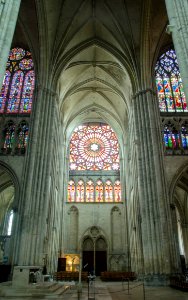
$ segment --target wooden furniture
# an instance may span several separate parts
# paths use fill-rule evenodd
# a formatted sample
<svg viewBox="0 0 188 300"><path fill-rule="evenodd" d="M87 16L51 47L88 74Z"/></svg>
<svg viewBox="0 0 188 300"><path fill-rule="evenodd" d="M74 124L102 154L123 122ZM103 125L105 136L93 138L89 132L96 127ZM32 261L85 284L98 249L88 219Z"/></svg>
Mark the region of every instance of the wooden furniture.
<svg viewBox="0 0 188 300"><path fill-rule="evenodd" d="M126 272L110 271L104 271L106 272L101 272L101 277L100 275L101 280L106 281L116 281L127 280L125 281L130 280L134 280L136 279L136 275L135 272Z"/></svg>
<svg viewBox="0 0 188 300"><path fill-rule="evenodd" d="M54 280L59 281L78 281L79 279L79 272L62 271L58 272L55 272L54 275ZM88 272L83 272L82 271L81 276L82 281L87 281Z"/></svg>

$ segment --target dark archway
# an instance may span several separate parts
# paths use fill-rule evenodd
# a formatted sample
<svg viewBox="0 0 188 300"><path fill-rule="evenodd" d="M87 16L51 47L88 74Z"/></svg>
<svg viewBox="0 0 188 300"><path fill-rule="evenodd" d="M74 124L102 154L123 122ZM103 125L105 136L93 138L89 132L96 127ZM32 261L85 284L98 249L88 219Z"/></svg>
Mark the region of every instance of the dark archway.
<svg viewBox="0 0 188 300"><path fill-rule="evenodd" d="M88 237L84 240L83 245L83 262L82 267L83 271L87 271L93 273L95 270L95 274L99 277L100 273L107 270L107 247L106 242L103 237L100 237L96 239L96 240L90 237Z"/></svg>

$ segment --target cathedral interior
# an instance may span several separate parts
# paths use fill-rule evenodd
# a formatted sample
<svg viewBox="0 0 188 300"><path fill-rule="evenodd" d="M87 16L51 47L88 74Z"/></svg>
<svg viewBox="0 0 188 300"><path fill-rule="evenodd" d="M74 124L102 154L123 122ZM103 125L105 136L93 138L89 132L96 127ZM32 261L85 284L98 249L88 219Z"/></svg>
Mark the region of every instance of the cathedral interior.
<svg viewBox="0 0 188 300"><path fill-rule="evenodd" d="M150 284L166 284L170 275L185 273L188 265L188 106L188 4L185 0L10 0L0 2L0 82L2 86L0 94L0 270L0 281L11 280L15 266L45 267L49 275L60 270L69 272L92 271L97 275L105 271L131 271Z"/></svg>

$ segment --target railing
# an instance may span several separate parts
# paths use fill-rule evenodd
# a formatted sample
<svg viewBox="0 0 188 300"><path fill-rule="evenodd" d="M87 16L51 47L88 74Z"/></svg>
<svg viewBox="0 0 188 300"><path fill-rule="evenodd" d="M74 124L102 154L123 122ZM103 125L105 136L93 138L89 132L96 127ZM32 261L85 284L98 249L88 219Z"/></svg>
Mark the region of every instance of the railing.
<svg viewBox="0 0 188 300"><path fill-rule="evenodd" d="M141 283L135 286L130 287L130 283L129 280L126 279L128 278L122 278L122 288L125 281L127 281L127 288L128 289L124 289L125 292L127 290L128 291L128 295L130 295L130 290L132 290L141 286L143 287L143 300L147 299L146 298L145 290L145 286L144 283Z"/></svg>

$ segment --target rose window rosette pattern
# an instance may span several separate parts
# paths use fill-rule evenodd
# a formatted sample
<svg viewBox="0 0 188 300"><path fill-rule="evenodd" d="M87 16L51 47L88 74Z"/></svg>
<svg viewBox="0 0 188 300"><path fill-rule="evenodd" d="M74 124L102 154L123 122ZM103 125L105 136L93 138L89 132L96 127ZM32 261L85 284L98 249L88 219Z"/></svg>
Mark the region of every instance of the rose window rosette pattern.
<svg viewBox="0 0 188 300"><path fill-rule="evenodd" d="M115 133L109 125L103 124L93 125L95 124L85 124L78 127L74 131L70 143L70 170L119 170L119 147L117 138Z"/></svg>

